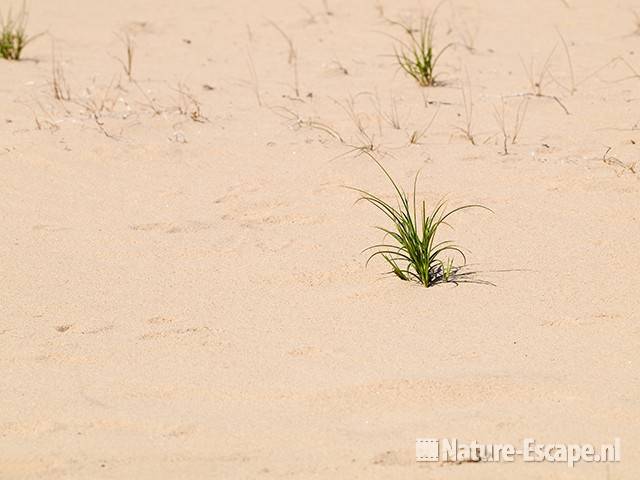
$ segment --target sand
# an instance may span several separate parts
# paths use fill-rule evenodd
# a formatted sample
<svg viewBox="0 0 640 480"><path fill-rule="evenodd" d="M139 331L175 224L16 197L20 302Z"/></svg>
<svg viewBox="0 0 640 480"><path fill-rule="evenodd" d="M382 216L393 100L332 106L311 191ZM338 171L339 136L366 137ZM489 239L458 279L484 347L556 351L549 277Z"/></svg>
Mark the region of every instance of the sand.
<svg viewBox="0 0 640 480"><path fill-rule="evenodd" d="M31 1L29 32L47 32L26 48L23 62L1 61L0 176L0 479L329 478L632 479L640 468L640 384L638 380L640 249L638 146L640 48L631 1L451 1L439 9L436 44L457 43L441 57L439 88L421 88L394 64L392 36L403 33L382 18L418 18L418 1L329 1L330 16L319 1ZM481 202L496 213L468 210L454 218L451 237L464 247L478 278L495 284L443 285L428 289L383 275L386 265L374 261L365 268L364 248L380 241L381 215L343 186L366 188L393 200L390 184L360 148L368 143L393 176L407 189L419 169L418 196L432 203L446 196L450 206ZM415 462L415 440L418 436L505 443L531 437L544 442L606 443L620 437L623 461L613 464L487 463ZM516 142L504 154L499 124L493 116L504 97L509 132L521 101L528 99L526 115ZM55 100L52 88L53 50L72 100ZM471 94L473 146L462 132L466 124L461 88ZM135 44L131 81L122 68L127 33ZM546 71L537 97L524 68L537 72ZM416 145L408 143L411 134L434 121ZM289 64L289 46L275 24L292 39L296 54ZM400 129L388 122L395 102Z"/></svg>

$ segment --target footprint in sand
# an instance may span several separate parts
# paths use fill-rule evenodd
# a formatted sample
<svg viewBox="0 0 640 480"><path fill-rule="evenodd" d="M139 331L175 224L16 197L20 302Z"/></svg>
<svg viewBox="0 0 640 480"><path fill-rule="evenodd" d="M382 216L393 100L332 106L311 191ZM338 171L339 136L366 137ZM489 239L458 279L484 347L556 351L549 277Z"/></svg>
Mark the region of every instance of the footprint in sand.
<svg viewBox="0 0 640 480"><path fill-rule="evenodd" d="M154 325L159 324L166 324L171 323L175 320L171 318L163 316L157 316L147 319L147 323Z"/></svg>
<svg viewBox="0 0 640 480"><path fill-rule="evenodd" d="M110 330L114 328L115 324L107 324L107 325L93 329L88 330L84 330L80 332L83 335L89 335L102 333Z"/></svg>
<svg viewBox="0 0 640 480"><path fill-rule="evenodd" d="M159 232L171 234L178 233L193 233L209 229L212 224L194 221L178 223L153 223L130 225L129 228L134 231Z"/></svg>
<svg viewBox="0 0 640 480"><path fill-rule="evenodd" d="M412 460L411 454L399 451L394 451L388 450L377 455L372 459L371 463L375 465L385 466L389 466L408 465L413 463L413 458Z"/></svg>
<svg viewBox="0 0 640 480"><path fill-rule="evenodd" d="M178 337L191 336L198 333L203 333L208 332L208 328L206 327L201 328L197 327L189 327L187 328L179 328L167 330L160 331L156 331L148 332L143 334L138 337L141 340L146 340L162 338L171 337Z"/></svg>

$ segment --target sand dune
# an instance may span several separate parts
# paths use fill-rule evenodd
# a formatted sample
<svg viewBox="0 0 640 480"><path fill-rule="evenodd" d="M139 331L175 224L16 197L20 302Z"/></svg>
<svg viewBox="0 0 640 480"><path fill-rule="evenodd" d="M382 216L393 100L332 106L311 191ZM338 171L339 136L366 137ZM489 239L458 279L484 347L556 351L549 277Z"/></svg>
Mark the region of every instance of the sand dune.
<svg viewBox="0 0 640 480"><path fill-rule="evenodd" d="M526 2L452 0L439 8L435 43L454 43L439 60L440 86L423 88L397 68L392 47L403 32L385 19L417 19L421 11L418 2L381 0L319 1L30 1L29 33L46 32L26 48L21 62L1 60L0 177L0 479L70 478L340 478L633 479L640 466L638 354L640 327L639 171L640 39L631 1L550 0ZM390 184L363 150L376 156L406 189L421 169L416 193L431 204L446 196L450 206L481 202L495 212L460 211L447 235L466 248L477 278L494 284L440 285L429 289L382 275L388 268L379 260L366 265L363 249L380 241L383 217L345 186L363 188L394 200ZM415 462L415 441L419 436L513 443L528 436L548 442L606 443L621 438L622 462L577 464ZM135 46L130 80L123 66L127 34ZM498 113L503 103L508 141L505 156ZM512 139L518 107L527 109L515 144ZM54 99L53 70L64 98Z"/></svg>

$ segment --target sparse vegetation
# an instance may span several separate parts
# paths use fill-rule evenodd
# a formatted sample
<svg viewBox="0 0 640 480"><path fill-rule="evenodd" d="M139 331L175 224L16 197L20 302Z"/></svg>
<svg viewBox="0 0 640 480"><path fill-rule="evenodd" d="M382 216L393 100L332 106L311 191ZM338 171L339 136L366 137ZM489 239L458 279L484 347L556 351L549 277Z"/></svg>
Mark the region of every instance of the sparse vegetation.
<svg viewBox="0 0 640 480"><path fill-rule="evenodd" d="M619 158L609 155L609 153L612 149L612 147L607 147L607 149L603 155L602 160L605 164L610 165L616 167L620 169L619 175L625 172L629 172L635 175L638 171L637 162L630 163L626 163L620 160Z"/></svg>
<svg viewBox="0 0 640 480"><path fill-rule="evenodd" d="M379 244L368 247L365 251L375 250L368 258L367 263L374 257L381 256L391 267L390 273L406 281L416 281L428 288L439 283L461 281L461 269L466 262L465 253L450 240L437 241L436 238L441 226L448 226L447 219L457 212L472 207L487 208L480 205L466 205L447 211L444 201L437 203L431 211L427 211L426 201L422 201L419 206L416 201L417 173L414 182L412 200L396 183L380 162L370 155L392 184L395 192L398 207L396 208L379 197L361 189L353 189L362 195L359 200L368 202L383 212L393 224L392 228L378 227L392 242ZM461 258L463 263L460 267L456 265L454 256Z"/></svg>
<svg viewBox="0 0 640 480"><path fill-rule="evenodd" d="M343 103L334 99L334 102L341 108L342 108L352 122L356 129L355 136L355 141L348 142L346 141L342 142L351 149L335 158L337 158L357 152L357 156L364 153L369 155L373 152L380 150L380 145L376 143L374 134L370 133L367 129L370 125L370 116L364 112L360 112L356 110L356 98L360 95L366 94L363 92L354 96L349 96ZM354 139L351 136L350 140Z"/></svg>
<svg viewBox="0 0 640 480"><path fill-rule="evenodd" d="M375 109L378 113L379 117L388 124L394 129L398 130L401 128L399 115L398 111L397 104L395 97L391 93L390 96L389 109L385 110L382 105L380 99L377 94L373 98L373 105Z"/></svg>
<svg viewBox="0 0 640 480"><path fill-rule="evenodd" d="M532 58L529 66L527 66L522 58L520 59L529 81L530 89L525 95L551 99L555 101L563 110L569 116L569 111L559 98L555 95L550 95L543 93L543 89L552 81L560 85L573 93L578 85L575 82L571 60L570 53L562 35L558 31L566 53L569 65L571 77L571 83L570 88L560 84L553 76L550 71L550 66L551 60L557 48L557 43L552 49L540 69L536 69ZM551 79L547 82L547 76Z"/></svg>
<svg viewBox="0 0 640 480"><path fill-rule="evenodd" d="M293 41L289 35L278 25L274 22L270 21L269 23L277 30L287 43L289 48L288 53L288 63L292 68L294 79L293 89L296 97L300 97L299 77L298 70L298 55L294 45Z"/></svg>
<svg viewBox="0 0 640 480"><path fill-rule="evenodd" d="M131 37L128 33L125 33L124 36L118 36L118 38L125 48L125 59L118 58L117 60L121 65L125 73L130 80L132 79L133 67L133 61L135 48L134 43Z"/></svg>
<svg viewBox="0 0 640 480"><path fill-rule="evenodd" d="M358 139L358 144L353 144L344 142L346 146L350 148L348 151L334 158L338 158L355 153L356 153L356 156L363 154L371 155L373 152L380 151L381 146L375 142L374 135L370 135L366 133L360 133L357 135Z"/></svg>
<svg viewBox="0 0 640 480"><path fill-rule="evenodd" d="M430 16L421 16L419 28L417 30L411 26L397 21L391 21L392 24L399 26L403 29L407 39L404 41L396 38L398 44L395 48L395 57L400 67L409 75L417 81L419 85L425 87L437 85L437 78L436 67L441 56L453 44L449 43L439 50L435 49L434 44L435 20L437 10L437 6Z"/></svg>
<svg viewBox="0 0 640 480"><path fill-rule="evenodd" d="M525 96L523 96L517 108L511 130L508 127L505 98L501 96L501 101L499 106L494 106L494 117L499 127L502 138L503 150L503 155L508 155L508 144L515 144L523 125L526 115L529 98Z"/></svg>
<svg viewBox="0 0 640 480"><path fill-rule="evenodd" d="M250 49L247 49L247 64L251 78L250 82L249 82L253 90L259 107L262 107L263 105L260 92L260 86L258 76Z"/></svg>
<svg viewBox="0 0 640 480"><path fill-rule="evenodd" d="M365 125L365 115L356 111L356 99L354 96L350 96L345 100L344 104L338 101L334 102L343 109L349 118L353 123L359 133L365 136L369 136L368 135Z"/></svg>
<svg viewBox="0 0 640 480"><path fill-rule="evenodd" d="M132 79L132 82L145 99L145 103L141 103L153 111L154 115L161 115L164 111L153 96L152 96L136 81Z"/></svg>
<svg viewBox="0 0 640 480"><path fill-rule="evenodd" d="M182 83L178 83L177 87L173 90L178 93L179 97L177 103L177 107L178 111L181 115L189 117L193 121L199 123L204 123L209 120L203 115L200 101L195 96L186 85Z"/></svg>
<svg viewBox="0 0 640 480"><path fill-rule="evenodd" d="M556 50L557 46L556 44L551 50L545 61L539 69L536 69L533 58L531 60L529 65L525 64L524 60L521 58L521 62L527 76L532 94L539 97L544 96L543 89L548 83L546 78L549 74L550 64L552 58Z"/></svg>
<svg viewBox="0 0 640 480"><path fill-rule="evenodd" d="M572 96L576 91L576 83L572 60L568 44L559 30L557 28L557 32L562 44L567 60L570 76L570 82L569 86L566 86L554 78L554 81L563 88L565 88Z"/></svg>
<svg viewBox="0 0 640 480"><path fill-rule="evenodd" d="M0 11L0 57L10 60L20 60L24 48L40 35L30 37L26 32L26 27L28 19L28 13L25 2L14 18L10 8L6 16Z"/></svg>
<svg viewBox="0 0 640 480"><path fill-rule="evenodd" d="M420 129L413 130L409 137L409 145L416 145L420 144L421 139L427 132L431 126L434 122L439 112L439 107L435 112L431 119L427 124L427 125Z"/></svg>
<svg viewBox="0 0 640 480"><path fill-rule="evenodd" d="M463 127L456 127L472 145L476 145L475 137L474 137L472 125L473 121L473 102L471 84L467 72L466 77L466 84L461 84L461 94L464 111L464 118L465 122Z"/></svg>
<svg viewBox="0 0 640 480"><path fill-rule="evenodd" d="M305 118L296 112L288 108L279 106L277 107L271 107L271 110L278 115L290 121L291 121L291 127L296 130L304 127L323 131L341 143L345 143L339 132L327 124L312 118Z"/></svg>
<svg viewBox="0 0 640 480"><path fill-rule="evenodd" d="M52 50L52 84L53 95L56 100L65 101L71 100L71 91L65 76L63 66L57 58L54 50Z"/></svg>

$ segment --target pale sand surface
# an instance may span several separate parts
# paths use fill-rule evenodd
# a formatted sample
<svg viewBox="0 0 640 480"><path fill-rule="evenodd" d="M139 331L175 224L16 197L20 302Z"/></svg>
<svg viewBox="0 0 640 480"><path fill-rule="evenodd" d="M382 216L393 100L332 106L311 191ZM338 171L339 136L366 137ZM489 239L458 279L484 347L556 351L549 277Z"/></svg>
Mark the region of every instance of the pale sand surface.
<svg viewBox="0 0 640 480"><path fill-rule="evenodd" d="M0 248L0 479L67 478L334 478L633 479L640 468L639 374L640 176L601 161L606 148L627 165L639 160L640 80L621 62L589 75L619 55L640 72L640 35L634 35L633 1L482 1L454 1L441 7L437 40L441 45L477 28L475 52L455 47L442 57L444 87L423 90L396 68L391 37L402 33L382 20L373 1L328 2L334 15L324 15L321 1L31 1L30 32L49 32L28 47L22 63L0 61ZM366 155L341 155L350 149L319 129L301 128L282 116L282 107L332 127L349 143L359 142L355 125L340 106L351 95L365 128L374 133L381 160L404 186L422 169L418 193L432 203L446 195L452 205L479 201L496 212L463 212L454 221L454 239L470 250L469 260L494 287L474 284L427 289L382 276L385 266L375 261L366 268L361 250L381 239L372 227L384 220L342 185L364 187L392 199L388 183ZM609 465L495 464L415 463L415 438L427 436L507 443L531 437L548 442L622 442L622 463ZM558 96L570 116L551 98L531 98L519 141L503 157L492 107L501 97L530 91L521 60L541 65L557 44L542 93ZM465 118L460 89L466 67L472 88L477 147L459 134ZM51 95L52 38L75 102L56 102ZM128 81L116 59L124 50L114 33L128 28L135 42L134 75L140 90ZM209 122L197 123L177 111L179 82L191 90ZM293 40L298 52L300 99L294 99L286 42L269 21L277 23ZM386 111L394 95L402 125L399 131L383 122L371 101L376 91ZM383 1L384 13L391 18L418 13L416 1ZM573 96L557 84L571 84L570 69L556 27L568 42L577 89ZM437 117L420 145L406 145L409 133L429 123L440 103ZM263 105L257 106L246 51L251 49ZM109 102L99 116L103 132L84 107ZM511 118L519 100L511 98L506 107Z"/></svg>

